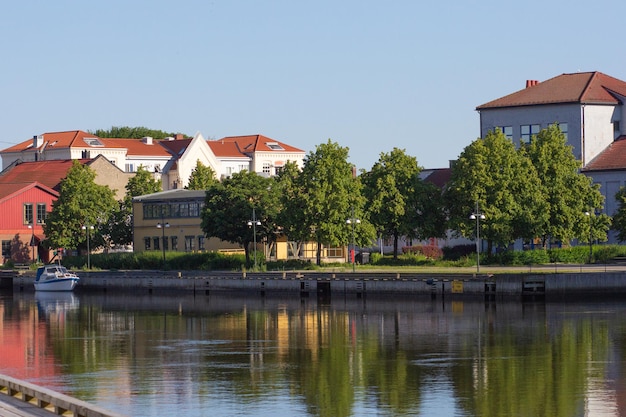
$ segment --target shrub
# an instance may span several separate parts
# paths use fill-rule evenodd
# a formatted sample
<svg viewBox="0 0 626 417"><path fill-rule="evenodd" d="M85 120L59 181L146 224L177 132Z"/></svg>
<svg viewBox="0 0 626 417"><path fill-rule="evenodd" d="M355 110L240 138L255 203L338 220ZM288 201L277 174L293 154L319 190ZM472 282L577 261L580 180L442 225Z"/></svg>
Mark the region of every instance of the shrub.
<svg viewBox="0 0 626 417"><path fill-rule="evenodd" d="M443 251L439 247L432 245L417 245L413 246L406 246L402 248L403 254L421 254L427 258L434 259L441 259L443 256Z"/></svg>

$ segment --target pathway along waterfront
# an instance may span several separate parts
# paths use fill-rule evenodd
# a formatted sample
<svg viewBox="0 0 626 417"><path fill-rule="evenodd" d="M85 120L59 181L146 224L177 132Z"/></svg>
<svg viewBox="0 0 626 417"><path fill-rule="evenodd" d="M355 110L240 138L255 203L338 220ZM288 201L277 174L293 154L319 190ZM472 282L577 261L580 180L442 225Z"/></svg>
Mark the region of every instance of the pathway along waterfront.
<svg viewBox="0 0 626 417"><path fill-rule="evenodd" d="M131 291L135 293L169 291L179 291L209 294L213 292L229 291L254 292L262 294L268 292L308 296L312 295L353 294L357 296L376 295L403 295L517 297L529 295L551 297L609 295L626 295L626 266L619 265L561 266L557 265L528 268L509 268L510 272L491 273L484 267L485 274L459 273L371 272L325 272L309 271L259 272L172 271L111 271L81 272L78 290L103 291ZM21 291L32 289L34 277L33 273L14 272L0 276L0 287ZM500 272L506 268L497 268Z"/></svg>

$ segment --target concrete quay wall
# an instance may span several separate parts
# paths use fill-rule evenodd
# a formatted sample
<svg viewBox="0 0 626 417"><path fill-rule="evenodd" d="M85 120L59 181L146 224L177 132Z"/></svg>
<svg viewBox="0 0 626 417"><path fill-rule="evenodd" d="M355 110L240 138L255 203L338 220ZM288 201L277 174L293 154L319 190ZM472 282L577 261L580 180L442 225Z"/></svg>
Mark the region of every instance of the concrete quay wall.
<svg viewBox="0 0 626 417"><path fill-rule="evenodd" d="M341 293L395 295L435 295L439 294L501 296L545 295L550 296L585 295L626 295L626 271L616 272L556 273L525 273L482 275L466 274L372 273L291 271L287 272L252 272L184 271L99 271L81 273L78 289L107 291L112 290L123 290L135 292L164 292L178 291L205 292L234 291L318 294ZM33 288L34 275L26 273L21 273L11 277L13 287L21 290ZM1 278L7 287L6 275Z"/></svg>

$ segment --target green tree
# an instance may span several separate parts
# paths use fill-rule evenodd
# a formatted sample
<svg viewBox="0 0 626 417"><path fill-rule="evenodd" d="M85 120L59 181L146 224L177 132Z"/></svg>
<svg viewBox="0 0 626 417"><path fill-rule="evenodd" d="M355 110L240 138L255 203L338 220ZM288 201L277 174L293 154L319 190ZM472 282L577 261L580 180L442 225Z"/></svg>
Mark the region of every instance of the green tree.
<svg viewBox="0 0 626 417"><path fill-rule="evenodd" d="M361 179L364 186L364 194L368 203L368 215L371 222L380 234L393 237L393 256L397 259L398 251L398 239L403 236L410 238L424 239L430 237L439 237L445 234L445 213L442 203L440 190L432 185L425 183L418 177L422 169L415 158L406 154L404 149L394 148L390 153L381 153L379 160L375 163L370 171L362 174Z"/></svg>
<svg viewBox="0 0 626 417"><path fill-rule="evenodd" d="M626 188L623 187L616 193L615 198L618 203L618 208L613 218L613 228L618 232L618 238L621 242L626 241Z"/></svg>
<svg viewBox="0 0 626 417"><path fill-rule="evenodd" d="M310 236L310 231L303 226L305 223L305 214L303 205L303 201L300 197L303 191L300 175L300 170L295 162L287 162L276 176L275 181L278 190L279 208L277 218L277 222L281 228L281 232L289 238L289 244L296 244L297 246L291 248L293 253L299 256L302 245Z"/></svg>
<svg viewBox="0 0 626 417"><path fill-rule="evenodd" d="M159 130L150 129L145 127L113 126L109 130L102 129L98 129L94 131L90 131L88 132L102 138L135 138L152 137L156 139L162 139L166 137L172 137L176 135L176 133L170 133ZM186 134L185 137L189 137Z"/></svg>
<svg viewBox="0 0 626 417"><path fill-rule="evenodd" d="M192 190L206 190L210 188L217 183L216 175L214 170L210 166L206 166L202 164L200 160L197 160L196 167L192 172L190 176L188 184L185 188Z"/></svg>
<svg viewBox="0 0 626 417"><path fill-rule="evenodd" d="M261 176L254 172L243 171L235 174L220 183L216 183L208 190L202 214L201 227L207 237L216 237L222 240L242 245L245 251L247 264L250 265L250 245L255 239L253 233L256 228L256 242L269 241L274 241L277 229L276 220L278 209L277 189L274 185L274 179ZM252 221L253 217L261 224L251 227L248 223Z"/></svg>
<svg viewBox="0 0 626 417"><path fill-rule="evenodd" d="M123 200L119 201L117 207L112 213L107 224L103 228L104 234L112 244L123 245L127 245L133 243L133 232L132 228L133 222L132 218L133 214L132 198L142 195L150 194L161 191L161 181L154 178L153 174L140 165L134 176L130 178L126 186L126 194Z"/></svg>
<svg viewBox="0 0 626 417"><path fill-rule="evenodd" d="M81 228L93 225L95 229L90 234L90 246L95 248L104 244L102 225L106 224L110 215L117 205L114 196L114 192L107 186L98 185L94 182L95 174L88 166L81 164L75 159L65 178L61 181L59 199L53 203L52 210L46 220L44 231L51 247L74 248L82 248L86 246L86 232Z"/></svg>
<svg viewBox="0 0 626 417"><path fill-rule="evenodd" d="M582 241L588 241L589 233L589 220L584 213L589 212L595 215L596 210L601 210L605 199L600 192L598 184L593 184L591 179L580 173L580 161L576 160L571 149L557 124L553 124L539 133L524 150L532 162L542 182L542 192L546 200L545 214L537 234L542 237L545 244L549 239L567 243L574 238L578 238ZM606 233L610 224L610 219L605 214L600 214L594 223L596 229L591 235L601 240L607 240Z"/></svg>
<svg viewBox="0 0 626 417"><path fill-rule="evenodd" d="M531 238L535 236L542 221L546 219L544 202L540 180L534 168L524 155L516 151L515 145L498 129L488 133L484 139L478 139L466 147L452 167L451 178L447 185L445 192L446 205L449 211L449 221L451 228L466 237L474 236L476 232L476 223L468 217L477 210L485 216L485 221L481 223L481 234L488 242L488 252L491 252L493 243L506 247L519 238Z"/></svg>
<svg viewBox="0 0 626 417"><path fill-rule="evenodd" d="M329 139L327 143L318 145L315 152L310 152L305 159L303 169L299 176L299 194L293 204L302 211L302 218L303 222L300 226L301 233L313 238L317 245L316 254L316 263L320 266L322 244L337 246L352 241L352 228L346 221L352 218L361 220L360 224L355 229L356 236L355 241L359 246L370 245L375 235L375 231L365 215L363 208L365 204L365 199L361 192L361 183L353 174L353 166L347 162L348 148L341 147Z"/></svg>

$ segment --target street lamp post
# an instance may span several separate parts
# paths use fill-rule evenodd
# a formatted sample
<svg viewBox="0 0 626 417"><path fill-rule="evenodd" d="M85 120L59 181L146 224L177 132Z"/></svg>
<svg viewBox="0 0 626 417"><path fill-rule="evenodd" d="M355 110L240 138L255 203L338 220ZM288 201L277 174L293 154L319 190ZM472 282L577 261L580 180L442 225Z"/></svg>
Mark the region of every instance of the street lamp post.
<svg viewBox="0 0 626 417"><path fill-rule="evenodd" d="M354 217L354 208L352 208L352 216L350 219L346 220L346 224L351 225L352 231L352 248L349 253L350 259L352 263L353 268L353 272L355 272L355 247L356 249L355 240L355 226L356 224L360 224L360 219Z"/></svg>
<svg viewBox="0 0 626 417"><path fill-rule="evenodd" d="M257 268L257 251L256 230L256 226L260 226L261 222L256 218L256 214L255 209L253 206L252 213L252 219L247 222L248 226L253 228L253 240L254 262L254 270L258 269Z"/></svg>
<svg viewBox="0 0 626 417"><path fill-rule="evenodd" d="M161 210L161 222L157 223L156 227L162 230L162 242L161 240L162 253L163 269L165 269L166 262L165 247L165 229L170 227L169 223L164 221L164 211L162 207Z"/></svg>
<svg viewBox="0 0 626 417"><path fill-rule="evenodd" d="M469 218L472 220L476 220L476 243L477 265L477 274L480 273L480 221L485 219L485 214L479 211L478 201L476 201L476 208L475 212L471 214Z"/></svg>
<svg viewBox="0 0 626 417"><path fill-rule="evenodd" d="M33 223L29 224L27 228L31 229L31 237L30 244L32 252L31 259L33 264L34 262L35 264L35 240L34 231L35 225L34 220L33 218Z"/></svg>
<svg viewBox="0 0 626 417"><path fill-rule="evenodd" d="M83 225L81 229L86 230L87 236L87 253L88 261L87 268L90 269L90 230L91 230L95 229L93 225Z"/></svg>
<svg viewBox="0 0 626 417"><path fill-rule="evenodd" d="M589 265L590 263L591 265L593 256L592 251L592 218L591 213L587 211L586 213L585 211L585 215L589 217Z"/></svg>

